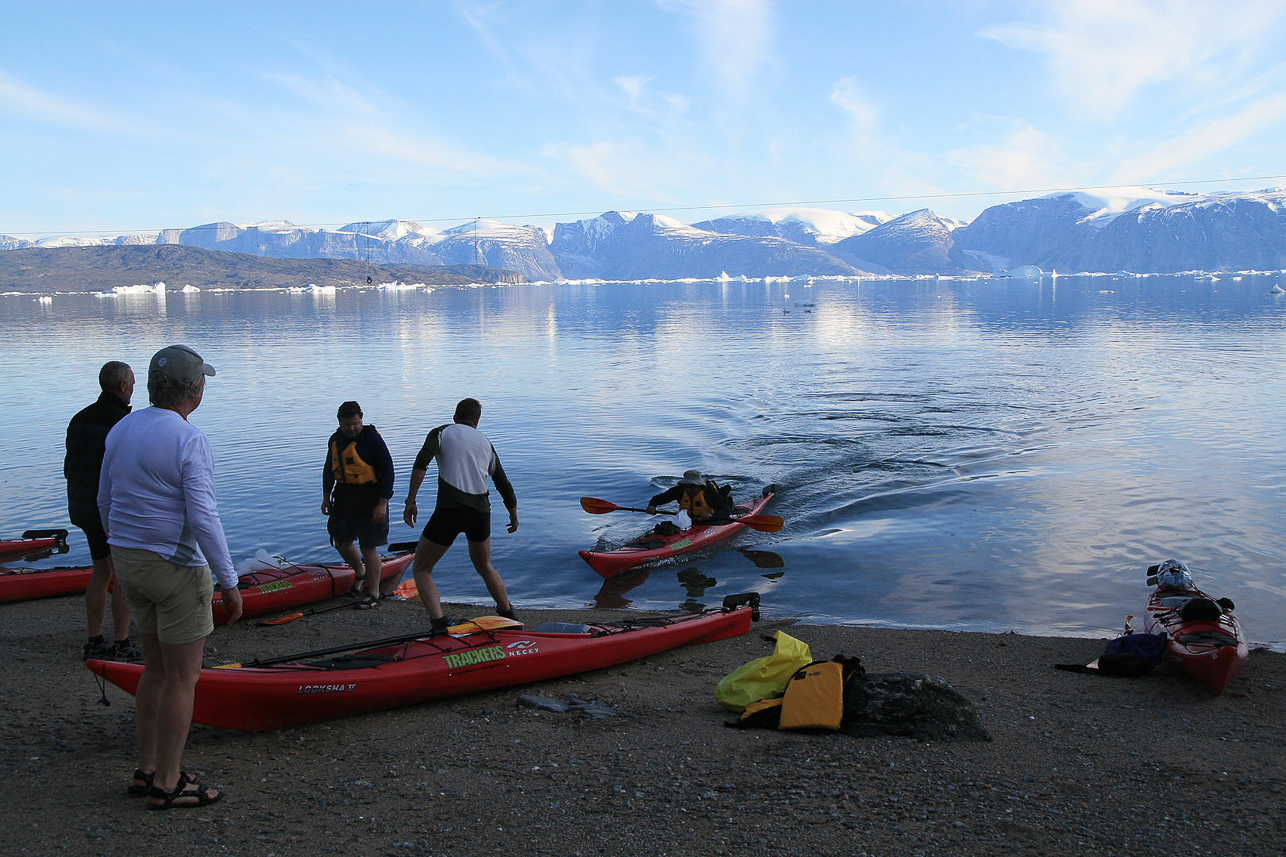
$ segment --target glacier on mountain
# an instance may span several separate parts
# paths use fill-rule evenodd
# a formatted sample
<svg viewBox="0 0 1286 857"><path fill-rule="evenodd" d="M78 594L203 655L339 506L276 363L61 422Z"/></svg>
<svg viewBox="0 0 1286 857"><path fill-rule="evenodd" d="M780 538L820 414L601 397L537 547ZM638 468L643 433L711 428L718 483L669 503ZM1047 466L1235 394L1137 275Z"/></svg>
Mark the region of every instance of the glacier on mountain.
<svg viewBox="0 0 1286 857"><path fill-rule="evenodd" d="M302 227L280 219L247 224L216 222L189 228L116 236L59 236L35 241L0 235L0 250L42 249L132 245L179 245L289 259L354 260L382 265L452 266L479 265L514 272L528 281L727 278L884 275L912 276L996 273L1028 266L1046 271L1166 273L1187 271L1278 270L1286 269L1286 190L1275 188L1252 192L1184 193L1143 188L1114 188L1057 193L991 206L967 224L922 209L894 217L883 212L843 212L813 207L789 206L744 212L688 224L663 214L616 211L547 228L479 218L441 230L415 221L393 219L348 223L337 229Z"/></svg>

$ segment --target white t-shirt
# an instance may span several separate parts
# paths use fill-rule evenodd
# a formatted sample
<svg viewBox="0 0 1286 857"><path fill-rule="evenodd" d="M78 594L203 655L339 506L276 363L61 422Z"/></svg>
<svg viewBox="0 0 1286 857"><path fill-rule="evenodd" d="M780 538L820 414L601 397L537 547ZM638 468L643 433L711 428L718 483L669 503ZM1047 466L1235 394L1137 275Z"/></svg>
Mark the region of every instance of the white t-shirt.
<svg viewBox="0 0 1286 857"><path fill-rule="evenodd" d="M210 444L203 432L170 409L151 407L131 413L115 425L108 435L99 485L98 504L111 546L150 550L179 566L209 565L224 589L237 585L237 574L230 557L215 498L213 462Z"/></svg>
<svg viewBox="0 0 1286 857"><path fill-rule="evenodd" d="M488 438L477 429L465 424L451 424L443 428L440 437L440 451L437 456L440 478L461 491L470 494L484 494L488 492L487 477L494 468L497 458L493 447Z"/></svg>

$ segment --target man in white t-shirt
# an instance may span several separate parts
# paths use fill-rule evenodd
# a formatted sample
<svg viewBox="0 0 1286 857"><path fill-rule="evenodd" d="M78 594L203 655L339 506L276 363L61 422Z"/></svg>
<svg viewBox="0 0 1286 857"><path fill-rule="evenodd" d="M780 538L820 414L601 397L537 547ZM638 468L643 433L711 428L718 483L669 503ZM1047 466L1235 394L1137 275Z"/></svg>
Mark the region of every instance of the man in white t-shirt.
<svg viewBox="0 0 1286 857"><path fill-rule="evenodd" d="M488 476L493 481L509 513L508 532L513 533L518 527L516 495L492 444L477 428L481 414L481 405L476 399L466 398L457 404L452 424L437 427L430 432L413 465L404 513L404 523L414 527L418 513L416 497L430 462L437 459L439 472L437 502L417 544L413 572L420 598L429 613L433 633L444 632L449 624L443 612L437 587L432 578L433 568L461 532L465 534L472 563L495 601L498 615L513 619L514 613L503 582L490 560L490 505L487 486Z"/></svg>
<svg viewBox="0 0 1286 857"><path fill-rule="evenodd" d="M108 433L99 484L98 506L107 533L116 575L138 626L146 660L136 693L139 759L129 793L149 796L149 810L203 806L221 798L222 791L202 785L180 770L206 638L213 630L211 569L216 574L231 623L242 614L242 601L215 500L212 452L206 435L186 419L202 403L206 377L216 373L195 351L179 344L158 350L150 362L147 386L151 407L126 415Z"/></svg>

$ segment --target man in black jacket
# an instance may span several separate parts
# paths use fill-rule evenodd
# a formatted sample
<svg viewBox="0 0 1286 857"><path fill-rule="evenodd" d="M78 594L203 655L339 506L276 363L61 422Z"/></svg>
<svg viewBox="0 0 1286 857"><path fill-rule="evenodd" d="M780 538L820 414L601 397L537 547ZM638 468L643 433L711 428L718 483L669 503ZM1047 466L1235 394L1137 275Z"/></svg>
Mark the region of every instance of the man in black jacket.
<svg viewBox="0 0 1286 857"><path fill-rule="evenodd" d="M89 546L93 570L86 592L86 608L89 639L84 648L83 658L130 660L141 659L142 653L129 638L131 615L120 586L112 594L113 639L105 640L102 634L108 591L114 571L106 533L100 517L97 502L99 476L104 455L106 438L111 428L129 412L135 380L131 367L124 362L111 361L103 365L99 374L100 394L98 400L76 414L67 428L64 474L67 481L69 519L84 532Z"/></svg>
<svg viewBox="0 0 1286 857"><path fill-rule="evenodd" d="M688 513L692 521L699 522L714 518L725 519L733 512L734 504L725 494L726 488L722 491L711 481L704 479L699 470L687 470L683 475L678 484L666 491L652 497L648 502L646 510L648 514L656 514L656 507L671 502L678 501L681 510Z"/></svg>
<svg viewBox="0 0 1286 857"><path fill-rule="evenodd" d="M341 403L337 413L340 428L329 438L327 458L323 470L323 493L321 512L329 517L328 532L339 554L358 574L353 592L360 595L364 584L368 595L357 604L361 609L378 606L381 593L381 562L379 548L388 542L388 502L392 495L395 476L392 458L385 442L374 426L363 424L363 414L356 400Z"/></svg>

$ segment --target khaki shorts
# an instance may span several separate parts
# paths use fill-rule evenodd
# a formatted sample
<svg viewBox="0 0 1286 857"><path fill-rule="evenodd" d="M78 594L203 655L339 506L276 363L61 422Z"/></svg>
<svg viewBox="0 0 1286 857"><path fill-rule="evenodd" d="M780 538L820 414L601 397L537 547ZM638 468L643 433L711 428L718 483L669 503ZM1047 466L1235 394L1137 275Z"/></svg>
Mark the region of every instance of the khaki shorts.
<svg viewBox="0 0 1286 857"><path fill-rule="evenodd" d="M152 551L112 546L111 550L117 583L121 588L141 633L154 635L164 644L181 645L205 639L214 629L211 605L213 582L208 565L194 566L176 565Z"/></svg>

